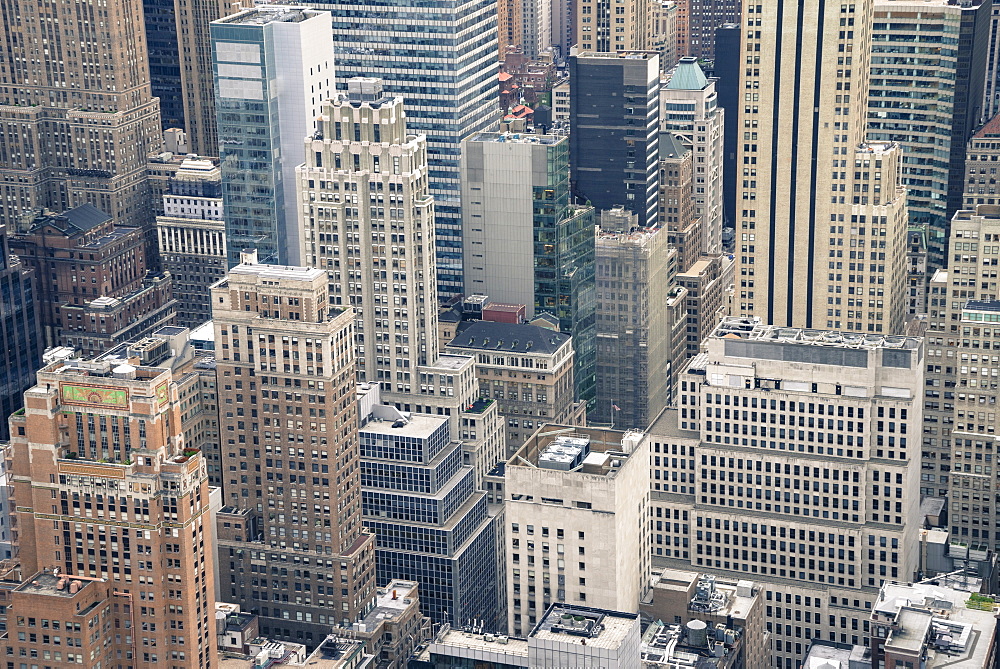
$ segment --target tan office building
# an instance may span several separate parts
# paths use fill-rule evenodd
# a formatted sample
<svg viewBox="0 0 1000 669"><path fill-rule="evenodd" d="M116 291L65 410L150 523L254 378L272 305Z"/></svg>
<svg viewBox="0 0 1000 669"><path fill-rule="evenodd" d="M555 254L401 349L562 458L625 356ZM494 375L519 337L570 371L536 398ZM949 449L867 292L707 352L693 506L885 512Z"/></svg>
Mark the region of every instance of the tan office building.
<svg viewBox="0 0 1000 669"><path fill-rule="evenodd" d="M802 4L749 4L744 9L743 50L746 66L740 71L743 102L738 111L742 139L737 149L736 238L736 313L757 317L773 325L835 329L849 332L889 334L901 332L906 306L905 294L907 217L904 188L900 178L900 150L894 143L866 144L865 104L868 87L873 4L865 3L845 5L812 1Z"/></svg>

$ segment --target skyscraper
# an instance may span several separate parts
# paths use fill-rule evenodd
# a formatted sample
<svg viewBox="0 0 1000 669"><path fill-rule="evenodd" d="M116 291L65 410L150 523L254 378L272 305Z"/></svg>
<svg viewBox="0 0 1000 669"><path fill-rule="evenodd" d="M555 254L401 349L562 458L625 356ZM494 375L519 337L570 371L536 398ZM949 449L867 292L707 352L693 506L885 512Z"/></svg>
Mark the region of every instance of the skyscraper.
<svg viewBox="0 0 1000 669"><path fill-rule="evenodd" d="M644 429L671 399L672 377L678 370L671 369L670 334L672 330L665 295L679 269L677 250L668 245L668 230L661 228L642 229L634 226L635 216L614 217L603 211L596 241L595 276L598 285L596 305L596 361L597 403L587 416L590 423L611 423L624 429Z"/></svg>
<svg viewBox="0 0 1000 669"><path fill-rule="evenodd" d="M605 53L581 51L571 55L569 66L571 87L570 142L571 179L574 194L593 205L598 211L623 206L637 215L639 224L647 227L656 225L658 197L659 79L659 56L653 52L628 51Z"/></svg>
<svg viewBox="0 0 1000 669"><path fill-rule="evenodd" d="M4 20L0 29L0 79L0 130L5 138L0 156L0 219L11 225L44 208L60 212L88 202L109 213L117 224L152 231L145 168L147 156L162 145L158 101L152 97L141 0L128 0L99 6L89 1L80 5L51 5L40 1L4 0L1 11L19 20Z"/></svg>
<svg viewBox="0 0 1000 669"><path fill-rule="evenodd" d="M348 93L324 103L315 134L307 141L306 162L297 172L304 262L328 272L330 304L351 306L357 309L355 331L358 348L358 381L378 384L385 398L395 401L416 391L415 369L437 359L437 314L434 263L434 202L429 192L427 137L409 133L403 98L384 94L380 80L369 78L353 78L348 81Z"/></svg>
<svg viewBox="0 0 1000 669"><path fill-rule="evenodd" d="M162 128L184 127L184 111L181 78L181 61L174 0L143 0L143 11L152 95L159 98Z"/></svg>
<svg viewBox="0 0 1000 669"><path fill-rule="evenodd" d="M219 148L216 115L210 23L240 10L242 0L175 0L174 5L184 113L184 126L187 133L190 150L197 155L208 156L219 156ZM160 0L146 0L153 3Z"/></svg>
<svg viewBox="0 0 1000 669"><path fill-rule="evenodd" d="M217 365L224 506L219 515L219 564L222 597L261 617L261 634L314 646L324 639L331 626L353 622L372 608L375 595L374 538L362 527L357 405L355 399L353 311L329 306L327 273L320 269L247 263L238 265L212 289Z"/></svg>
<svg viewBox="0 0 1000 669"><path fill-rule="evenodd" d="M804 4L747 5L742 51L745 60L740 87L744 92L739 124L749 138L741 143L737 162L741 171L736 236L737 313L756 316L773 325L834 328L857 332L889 333L901 331L905 309L906 212L905 191L899 177L900 149L893 143L866 144L865 105L869 73L873 4L839 5L810 0Z"/></svg>
<svg viewBox="0 0 1000 669"><path fill-rule="evenodd" d="M369 5L351 0L316 0L309 5L332 12L338 74L341 81L360 76L381 78L388 95L403 95L410 132L427 135L430 191L435 200L436 233L435 242L438 291L441 297L462 293L462 256L460 184L461 142L475 132L492 129L499 118L497 75L497 0L450 0L429 6L407 3L386 4L374 12Z"/></svg>
<svg viewBox="0 0 1000 669"><path fill-rule="evenodd" d="M9 608L11 633L2 640L7 657L51 654L56 666L113 666L126 657L133 667L218 666L214 612L213 530L209 520L209 488L204 456L184 442L178 381L169 369L128 364L120 357L105 355L97 358L54 362L38 372L38 383L25 393L25 411L11 419L11 481L17 518L15 541L24 579ZM36 638L12 632L22 626L26 633L33 623L40 632Z"/></svg>
<svg viewBox="0 0 1000 669"><path fill-rule="evenodd" d="M695 215L701 218L702 238L702 252L712 255L722 253L723 203L724 122L727 111L719 107L715 79L708 79L693 56L682 57L660 90L660 129L675 135L685 144L690 146L694 156L693 160L692 195L695 206Z"/></svg>
<svg viewBox="0 0 1000 669"><path fill-rule="evenodd" d="M990 2L951 4L947 0L913 3L902 0L878 0L875 4L870 87L868 95L868 138L875 141L896 141L903 147L902 179L907 188L906 197L910 223L924 227L927 232L929 266L933 269L947 266L948 225L952 216L962 205L966 145L980 121L989 33Z"/></svg>
<svg viewBox="0 0 1000 669"><path fill-rule="evenodd" d="M716 44L716 29L722 25L739 21L741 17L740 4L737 0L686 0L688 4L688 21L687 50L685 55L712 62L720 52Z"/></svg>
<svg viewBox="0 0 1000 669"><path fill-rule="evenodd" d="M0 225L0 295L4 296L0 306L0 393L0 441L6 441L9 437L7 417L23 405L23 392L34 384L36 371L41 366L44 341L42 335L37 274L30 266L23 264L17 256L11 255L5 226Z"/></svg>
<svg viewBox="0 0 1000 669"><path fill-rule="evenodd" d="M243 249L256 249L262 262L297 265L300 249L298 222L294 206L296 190L295 168L304 161L304 138L313 131L322 103L335 92L330 14L298 6L264 5L212 22L211 29L222 177L224 214L230 267L238 263Z"/></svg>

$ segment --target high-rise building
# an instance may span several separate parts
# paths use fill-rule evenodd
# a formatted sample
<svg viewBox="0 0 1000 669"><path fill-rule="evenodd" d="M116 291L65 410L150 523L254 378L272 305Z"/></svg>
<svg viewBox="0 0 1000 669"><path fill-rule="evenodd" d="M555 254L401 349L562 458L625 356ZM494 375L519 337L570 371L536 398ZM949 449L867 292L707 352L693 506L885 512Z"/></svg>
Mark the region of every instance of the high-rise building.
<svg viewBox="0 0 1000 669"><path fill-rule="evenodd" d="M571 85L570 144L571 181L574 194L600 211L623 205L638 216L640 225L650 227L657 224L659 111L659 57L656 53L628 51L609 53L581 51L571 55L569 67Z"/></svg>
<svg viewBox="0 0 1000 669"><path fill-rule="evenodd" d="M217 128L213 70L213 56L210 24L214 21L239 11L244 0L175 0L174 7L180 65L184 125L192 153L204 156L218 156L220 152Z"/></svg>
<svg viewBox="0 0 1000 669"><path fill-rule="evenodd" d="M0 89L0 130L5 138L0 158L0 220L13 225L45 208L60 212L88 202L112 215L118 225L152 230L145 169L147 156L162 145L158 100L152 96L141 0L128 0L97 9L90 5L52 5L37 1L6 0L3 11L18 20L4 20L0 33L0 75L5 83Z"/></svg>
<svg viewBox="0 0 1000 669"><path fill-rule="evenodd" d="M160 257L163 268L171 274L178 326L192 328L211 319L210 286L224 277L227 269L226 239L221 190L221 174L219 168L213 161L187 157L169 181L168 192L163 195L164 214L156 218Z"/></svg>
<svg viewBox="0 0 1000 669"><path fill-rule="evenodd" d="M699 352L701 342L712 332L720 320L731 313L735 264L729 255L702 256L686 269L677 273L674 278L677 285L686 289L685 304L686 313L685 324L686 356L691 357Z"/></svg>
<svg viewBox="0 0 1000 669"><path fill-rule="evenodd" d="M519 0L519 17L521 24L521 40L519 45L523 54L530 59L535 59L553 44L553 5L552 0Z"/></svg>
<svg viewBox="0 0 1000 669"><path fill-rule="evenodd" d="M668 244L668 231L662 228L642 228L635 225L635 215L620 209L616 217L614 212L603 212L597 234L595 261L595 277L597 284L596 317L596 405L587 415L589 423L611 423L622 428L644 429L671 399L672 379L670 336L672 330L665 297L665 288L672 285L678 270L678 252Z"/></svg>
<svg viewBox="0 0 1000 669"><path fill-rule="evenodd" d="M334 94L334 63L330 13L297 6L264 5L212 22L211 27L224 213L230 267L239 263L242 250L255 249L263 262L298 266L301 240L296 212L296 167L304 162L304 138L315 130L322 103Z"/></svg>
<svg viewBox="0 0 1000 669"><path fill-rule="evenodd" d="M989 120L974 133L966 148L964 193L962 209L974 210L979 204L1000 204L997 169L1000 165L1000 113Z"/></svg>
<svg viewBox="0 0 1000 669"><path fill-rule="evenodd" d="M0 303L0 378L0 442L5 442L9 438L7 417L23 406L23 392L34 384L36 371L41 367L44 342L42 335L37 272L10 252L6 228L0 224L0 293L5 297Z"/></svg>
<svg viewBox="0 0 1000 669"><path fill-rule="evenodd" d="M496 561L500 517L490 511L485 494L478 489L474 467L463 463L463 447L458 435L452 433L449 416L402 412L391 406L375 405L370 415L362 416L361 439L362 507L366 526L375 532L377 579L383 585L398 577L420 582L422 612L437 623L455 625L472 617L481 618L490 629L500 629L500 591ZM483 410L495 400L482 400L476 409Z"/></svg>
<svg viewBox="0 0 1000 669"><path fill-rule="evenodd" d="M716 31L720 26L741 21L740 3L736 0L686 0L688 4L688 24L687 49L684 55L691 56L704 61L713 61L721 52L716 43Z"/></svg>
<svg viewBox="0 0 1000 669"><path fill-rule="evenodd" d="M370 7L355 0L314 0L310 6L332 12L338 74L342 83L353 77L376 77L382 79L387 93L404 97L410 132L427 136L430 191L435 200L436 235L435 240L438 292L441 299L462 293L462 214L460 170L461 142L476 132L492 129L500 118L497 81L497 0L454 0L429 7L408 3L393 3L373 13ZM400 31L400 26L408 26L410 30Z"/></svg>
<svg viewBox="0 0 1000 669"><path fill-rule="evenodd" d="M873 4L825 4L812 0L802 5L778 4L747 5L741 51L751 60L741 70L741 91L745 91L739 126L750 138L738 145L737 164L741 171L735 235L737 300L733 310L777 326L815 327L870 333L901 332L905 310L906 211L904 187L900 180L900 150L896 144L866 143L866 111ZM853 30L842 29L841 21L854 23Z"/></svg>
<svg viewBox="0 0 1000 669"><path fill-rule="evenodd" d="M493 398L497 401L502 419L507 420L505 457L509 457L538 426L549 423L565 425L581 425L585 423L585 404L575 400L573 343L570 336L525 323L506 323L485 320L468 323L448 345L448 352L471 356L476 359L476 371L483 398Z"/></svg>
<svg viewBox="0 0 1000 669"><path fill-rule="evenodd" d="M330 304L352 306L356 310L357 372L358 381L378 384L385 399L393 401L417 392L416 367L434 362L437 357L437 307L434 265L434 201L430 194L427 143L426 136L409 134L403 99L385 94L378 79L352 78L347 93L324 104L315 134L306 141L306 161L297 171L299 215L303 232L301 256L310 266L322 268L328 276Z"/></svg>
<svg viewBox="0 0 1000 669"><path fill-rule="evenodd" d="M143 0L143 13L148 61L152 95L159 98L162 128L184 128L184 110L181 77L181 62L174 0Z"/></svg>
<svg viewBox="0 0 1000 669"><path fill-rule="evenodd" d="M772 662L794 661L804 655L811 637L868 645L870 634L848 623L868 615L884 581L914 579L918 563L920 450L925 359L922 339L769 326L750 318L725 318L681 377L679 410L665 410L646 436L654 463L651 470L654 565L711 570L722 576L755 580L774 604L764 613L772 629ZM803 611L802 620L790 625L784 609Z"/></svg>
<svg viewBox="0 0 1000 669"><path fill-rule="evenodd" d="M740 71L744 66L740 51L741 41L741 26L737 23L730 23L719 26L716 31L716 52L713 64L713 75L717 80L718 103L726 112L723 128L723 213L724 227L732 228L736 219L736 203L740 180L740 171L736 158L738 144L743 140L739 128L739 111L742 94L740 87Z"/></svg>
<svg viewBox="0 0 1000 669"><path fill-rule="evenodd" d="M112 217L87 202L61 214L44 213L36 217L22 231L10 237L10 250L47 280L38 282L39 317L47 346L69 346L89 357L106 351L116 344L138 338L173 322L175 305L170 275L147 271L146 237L141 229L116 225Z"/></svg>
<svg viewBox="0 0 1000 669"><path fill-rule="evenodd" d="M465 294L487 294L497 302L526 305L528 318L547 312L558 318L560 331L573 336L576 353L575 372L580 399L592 403L594 370L594 264L593 209L571 204L569 140L562 136L509 133L478 133L463 144L463 198L466 214L463 236L465 240Z"/></svg>
<svg viewBox="0 0 1000 669"><path fill-rule="evenodd" d="M56 361L39 371L37 384L25 393L25 411L11 418L11 482L17 519L15 541L24 578L7 609L10 632L2 641L7 657L50 656L53 667L114 666L123 660L136 667L194 666L217 667L212 544L207 470L200 450L187 446L182 428L182 407L177 380L169 369L124 363L119 357Z"/></svg>
<svg viewBox="0 0 1000 669"><path fill-rule="evenodd" d="M715 89L716 80L707 78L694 57L688 56L682 58L660 90L660 130L673 134L693 150L693 163L692 195L694 199L695 213L701 220L702 234L702 252L715 255L722 252L724 131L725 110L718 106L718 96Z"/></svg>
<svg viewBox="0 0 1000 669"><path fill-rule="evenodd" d="M980 122L986 59L989 38L990 2L952 4L945 0L936 0L931 4L904 0L879 0L875 3L868 99L868 138L872 141L897 141L903 149L902 179L907 188L906 196L910 223L927 228L928 260L932 270L947 265L948 224L954 212L962 207L963 182L967 142Z"/></svg>
<svg viewBox="0 0 1000 669"><path fill-rule="evenodd" d="M970 301L992 302L1000 295L997 278L993 276L992 264L1000 261L1000 250L989 242L1000 237L1000 205L981 204L972 209L958 211L950 224L949 269L936 271L928 284L928 322L925 336L933 346L928 346L922 449L921 495L950 498L957 465L965 466L964 462L954 463L955 452L973 455L978 449L959 447L952 433L957 429L956 409L960 369L968 383L969 355L979 356L984 335L974 340L963 332L972 323L963 323L963 311ZM949 513L950 518L960 517L954 524L956 538L977 543L983 539L982 531L993 537L996 529L979 525L972 527L971 518L979 516L959 507ZM954 500L969 507L969 501ZM963 513L970 521L961 523ZM970 490L962 490L961 495L970 495ZM989 389L988 395L996 395L997 391ZM963 426L969 421L962 419Z"/></svg>
<svg viewBox="0 0 1000 669"><path fill-rule="evenodd" d="M677 51L677 39L678 3L674 0L652 0L654 26L653 31L653 38L649 48L660 53L661 69L666 70L674 67L680 57Z"/></svg>
<svg viewBox="0 0 1000 669"><path fill-rule="evenodd" d="M703 246L702 239L703 232L702 219L695 214L693 177L694 173L694 150L671 133L662 132L659 141L659 225L667 230L669 244L678 251L678 266L683 269L691 267L701 255Z"/></svg>
<svg viewBox="0 0 1000 669"><path fill-rule="evenodd" d="M609 53L647 50L652 48L655 27L653 18L655 0L623 0L619 3L610 3L603 0L576 0L573 26L574 34L573 45L582 51Z"/></svg>
<svg viewBox="0 0 1000 669"><path fill-rule="evenodd" d="M508 632L520 636L532 630L551 604L561 602L637 612L640 598L646 591L650 572L649 473L649 452L641 433L550 425L538 430L505 465L506 589L508 600Z"/></svg>
<svg viewBox="0 0 1000 669"><path fill-rule="evenodd" d="M262 635L316 645L324 639L331 626L355 622L372 608L375 595L374 537L362 526L360 459L354 365L353 312L329 305L327 272L320 269L244 263L230 270L227 278L212 287L217 367L224 506L218 515L221 597L260 617Z"/></svg>
<svg viewBox="0 0 1000 669"><path fill-rule="evenodd" d="M568 57L571 47L575 44L574 37L573 23L575 19L575 0L551 0L552 8L552 45L558 48L560 57L564 59Z"/></svg>
<svg viewBox="0 0 1000 669"><path fill-rule="evenodd" d="M1000 112L1000 4L994 3L991 7L990 32L986 62L984 90L981 121L986 122Z"/></svg>
<svg viewBox="0 0 1000 669"><path fill-rule="evenodd" d="M515 51L522 45L522 31L523 25L521 19L522 0L497 0L498 42L498 60L502 62L508 52Z"/></svg>

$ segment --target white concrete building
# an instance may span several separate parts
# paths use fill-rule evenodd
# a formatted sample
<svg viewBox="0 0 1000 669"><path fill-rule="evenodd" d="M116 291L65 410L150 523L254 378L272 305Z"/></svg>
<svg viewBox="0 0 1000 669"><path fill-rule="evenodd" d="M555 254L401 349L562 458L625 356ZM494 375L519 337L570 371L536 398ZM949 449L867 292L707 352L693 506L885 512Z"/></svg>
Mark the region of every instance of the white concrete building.
<svg viewBox="0 0 1000 669"><path fill-rule="evenodd" d="M634 612L647 585L650 569L648 514L648 446L639 433L549 425L536 432L507 462L505 488L508 632L522 636L535 627L550 604L557 602Z"/></svg>

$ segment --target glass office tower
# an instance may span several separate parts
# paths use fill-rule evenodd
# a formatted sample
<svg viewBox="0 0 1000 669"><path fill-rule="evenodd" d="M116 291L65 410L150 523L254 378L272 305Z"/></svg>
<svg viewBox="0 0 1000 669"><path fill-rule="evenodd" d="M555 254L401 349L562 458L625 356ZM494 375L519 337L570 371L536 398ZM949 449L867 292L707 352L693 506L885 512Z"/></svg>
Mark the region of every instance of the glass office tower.
<svg viewBox="0 0 1000 669"><path fill-rule="evenodd" d="M436 254L439 296L445 299L463 290L460 178L461 142L476 132L491 129L499 121L497 43L497 0L441 0L431 3L387 3L376 6L354 0L323 0L307 3L314 8L331 11L339 82L358 76L382 78L386 94L404 96L409 132L428 136L430 190L435 200L436 228Z"/></svg>

